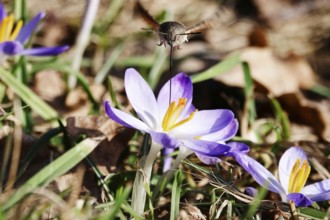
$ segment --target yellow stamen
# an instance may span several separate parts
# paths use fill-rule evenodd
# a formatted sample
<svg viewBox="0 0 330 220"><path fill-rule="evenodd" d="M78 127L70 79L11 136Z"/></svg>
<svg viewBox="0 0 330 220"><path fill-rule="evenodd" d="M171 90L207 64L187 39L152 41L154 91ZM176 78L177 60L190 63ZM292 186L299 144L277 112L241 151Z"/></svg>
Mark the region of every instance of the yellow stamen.
<svg viewBox="0 0 330 220"><path fill-rule="evenodd" d="M15 29L14 30L11 34L9 40L15 40L21 29L23 25L23 23L21 19L16 25Z"/></svg>
<svg viewBox="0 0 330 220"><path fill-rule="evenodd" d="M5 37L4 41L10 40L9 39L9 37L12 31L14 25L14 21L15 21L14 15L10 15L9 17L8 15L8 21L6 29Z"/></svg>
<svg viewBox="0 0 330 220"><path fill-rule="evenodd" d="M302 165L300 167L300 159L297 159L291 171L291 175L290 175L288 191L290 193L299 193L305 184L310 173L310 171L311 169L306 160L304 160Z"/></svg>
<svg viewBox="0 0 330 220"><path fill-rule="evenodd" d="M195 112L190 113L190 115L184 119L180 121L177 122L177 121L185 107L187 102L187 99L185 98L179 98L177 105L175 101L174 101L171 103L166 113L162 122L162 127L165 132L166 132L175 128L191 120L193 117L195 113Z"/></svg>
<svg viewBox="0 0 330 220"><path fill-rule="evenodd" d="M1 21L0 34L0 42L2 42L6 40L6 38L5 40L8 25L9 19L8 15L7 17L3 18L2 23Z"/></svg>
<svg viewBox="0 0 330 220"><path fill-rule="evenodd" d="M22 29L23 23L21 20L17 22L16 26L15 27L13 31L13 29L15 21L14 15L10 15L4 18L3 19L0 25L0 42L9 41L15 40L21 29Z"/></svg>

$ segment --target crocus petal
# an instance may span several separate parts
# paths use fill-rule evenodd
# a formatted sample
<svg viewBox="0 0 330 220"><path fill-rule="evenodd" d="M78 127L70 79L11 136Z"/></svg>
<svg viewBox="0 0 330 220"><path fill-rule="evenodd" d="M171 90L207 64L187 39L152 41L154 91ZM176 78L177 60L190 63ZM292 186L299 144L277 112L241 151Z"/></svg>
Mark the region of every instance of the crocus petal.
<svg viewBox="0 0 330 220"><path fill-rule="evenodd" d="M164 173L170 169L171 168L172 160L172 156L169 154L171 154L175 151L174 150L173 148L164 148L163 154L164 158L163 173Z"/></svg>
<svg viewBox="0 0 330 220"><path fill-rule="evenodd" d="M185 140L181 140L184 146L188 148L196 153L206 156L213 157L217 157L226 154L230 148L229 146L213 142L204 141L195 139L189 139Z"/></svg>
<svg viewBox="0 0 330 220"><path fill-rule="evenodd" d="M257 197L258 195L258 190L256 188L252 187L246 187L244 193L252 197Z"/></svg>
<svg viewBox="0 0 330 220"><path fill-rule="evenodd" d="M205 156L201 154L196 153L196 156L205 164L209 165L213 165L218 163L222 160L220 158L216 157L211 157Z"/></svg>
<svg viewBox="0 0 330 220"><path fill-rule="evenodd" d="M295 206L300 207L305 207L310 205L314 202L313 201L309 199L309 198L304 195L300 193L291 193L287 195L287 196L288 201L293 201L295 204Z"/></svg>
<svg viewBox="0 0 330 220"><path fill-rule="evenodd" d="M237 133L238 129L238 123L237 119L235 119L227 125L227 126L220 130L216 132L206 135L205 135L200 138L201 140L214 141L216 142L221 141L226 141L232 138Z"/></svg>
<svg viewBox="0 0 330 220"><path fill-rule="evenodd" d="M8 56L12 56L21 53L22 49L23 51L23 46L19 42L11 41L8 41L0 43L0 53Z"/></svg>
<svg viewBox="0 0 330 220"><path fill-rule="evenodd" d="M159 114L157 102L152 90L146 82L136 70L132 68L128 68L125 73L125 88L127 96L131 104L136 112L143 121L153 130L157 130L158 126L161 122L159 122Z"/></svg>
<svg viewBox="0 0 330 220"><path fill-rule="evenodd" d="M149 131L149 133L154 141L158 143L164 147L167 148L175 148L179 147L179 145L178 141L174 138L165 133L159 132Z"/></svg>
<svg viewBox="0 0 330 220"><path fill-rule="evenodd" d="M290 176L292 168L297 159L300 159L300 164L301 166L304 160L308 161L305 152L299 147L290 147L282 156L279 162L279 166L278 171L279 175L279 179L282 185L286 192L287 195L288 193L288 189Z"/></svg>
<svg viewBox="0 0 330 220"><path fill-rule="evenodd" d="M25 49L20 52L21 55L40 56L46 56L57 55L69 49L69 46L65 45L66 46L50 47L41 47L37 48Z"/></svg>
<svg viewBox="0 0 330 220"><path fill-rule="evenodd" d="M3 19L3 18L7 16L6 11L4 5L0 3L0 23Z"/></svg>
<svg viewBox="0 0 330 220"><path fill-rule="evenodd" d="M228 153L227 152L227 156L233 156L233 153L237 152L246 154L247 153L249 152L250 148L249 146L243 143L239 142L231 142L226 144L231 147L230 148L230 149Z"/></svg>
<svg viewBox="0 0 330 220"><path fill-rule="evenodd" d="M251 175L258 184L271 191L280 194L282 198L286 196L285 191L273 174L272 174L263 166L258 162L252 158L243 153L235 152L233 152L233 155L238 163L249 173L251 174Z"/></svg>
<svg viewBox="0 0 330 220"><path fill-rule="evenodd" d="M192 84L190 77L189 77L183 73L179 73L171 79L171 94L170 91L170 81L164 84L159 93L157 98L157 102L159 107L160 113L160 117L163 118L169 106L170 100L169 102L170 95L171 97L171 102L174 101L178 101L179 98L187 98L187 102L186 107L182 113L183 117L190 113L189 110L192 100L193 87Z"/></svg>
<svg viewBox="0 0 330 220"><path fill-rule="evenodd" d="M23 44L26 42L33 32L35 28L38 23L45 15L46 14L42 12L38 14L35 17L22 27L22 28L15 40L18 41Z"/></svg>
<svg viewBox="0 0 330 220"><path fill-rule="evenodd" d="M304 187L300 192L309 198L314 201L319 201L330 200L330 179L326 179L326 180L321 181Z"/></svg>
<svg viewBox="0 0 330 220"><path fill-rule="evenodd" d="M323 201L330 200L330 191L326 191L328 192L320 193L322 194L312 195L312 196L304 194L308 197L308 198L316 202L319 201Z"/></svg>
<svg viewBox="0 0 330 220"><path fill-rule="evenodd" d="M191 120L173 129L172 132L181 137L188 137L201 136L209 134L218 131L223 128L227 126L234 118L234 116L233 112L229 110L218 109L216 110L208 110L198 111L196 112Z"/></svg>
<svg viewBox="0 0 330 220"><path fill-rule="evenodd" d="M129 114L111 107L109 102L107 101L104 103L106 112L110 118L118 123L127 127L138 129L148 133L149 131L149 129L146 124Z"/></svg>

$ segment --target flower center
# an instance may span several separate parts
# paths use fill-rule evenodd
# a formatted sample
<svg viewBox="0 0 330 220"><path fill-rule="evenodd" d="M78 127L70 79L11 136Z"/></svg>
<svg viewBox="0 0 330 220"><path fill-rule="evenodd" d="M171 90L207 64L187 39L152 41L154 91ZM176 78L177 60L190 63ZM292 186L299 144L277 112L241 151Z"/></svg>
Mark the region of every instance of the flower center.
<svg viewBox="0 0 330 220"><path fill-rule="evenodd" d="M0 42L8 41L12 41L15 40L23 25L23 24L22 20L18 21L15 28L14 27L14 21L15 23L14 15L11 15L4 17L0 24Z"/></svg>
<svg viewBox="0 0 330 220"><path fill-rule="evenodd" d="M184 119L179 121L177 121L187 103L187 98L179 98L178 103L174 102L176 101L171 102L171 103L163 119L162 123L162 127L165 132L167 132L191 120L193 117L195 113L195 112L190 113L190 115Z"/></svg>
<svg viewBox="0 0 330 220"><path fill-rule="evenodd" d="M297 159L291 171L291 175L290 175L288 191L290 193L299 193L305 184L308 177L310 173L310 169L311 169L306 160L304 160L302 165L300 167L300 159Z"/></svg>

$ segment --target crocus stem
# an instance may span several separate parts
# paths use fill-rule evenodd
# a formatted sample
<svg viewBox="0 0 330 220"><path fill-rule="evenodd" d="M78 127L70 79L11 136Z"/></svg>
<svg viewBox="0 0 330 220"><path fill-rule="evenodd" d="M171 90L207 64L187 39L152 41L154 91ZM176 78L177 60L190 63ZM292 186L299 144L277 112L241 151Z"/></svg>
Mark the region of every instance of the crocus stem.
<svg viewBox="0 0 330 220"><path fill-rule="evenodd" d="M152 170L153 165L158 153L161 149L160 145L154 142L153 141L149 152L147 156L142 158L141 157L140 165L144 171L140 172L138 171L135 178L133 187L132 198L132 206L136 213L140 215L142 215L143 214L146 200L146 195L145 184L149 184L151 176Z"/></svg>
<svg viewBox="0 0 330 220"><path fill-rule="evenodd" d="M188 156L194 152L187 148L182 146L173 164L169 170L164 174L158 182L158 183L153 192L152 198L153 202L158 196L160 192L161 194L163 190L162 186L166 186L167 182L172 179L175 171L176 171L180 164L182 160L186 158Z"/></svg>
<svg viewBox="0 0 330 220"><path fill-rule="evenodd" d="M180 149L179 153L176 158L171 168L171 169L168 170L165 177L166 179L166 181L168 181L173 178L173 175L175 171L176 171L180 164L182 160L186 158L188 156L193 153L193 151L187 148L182 146Z"/></svg>

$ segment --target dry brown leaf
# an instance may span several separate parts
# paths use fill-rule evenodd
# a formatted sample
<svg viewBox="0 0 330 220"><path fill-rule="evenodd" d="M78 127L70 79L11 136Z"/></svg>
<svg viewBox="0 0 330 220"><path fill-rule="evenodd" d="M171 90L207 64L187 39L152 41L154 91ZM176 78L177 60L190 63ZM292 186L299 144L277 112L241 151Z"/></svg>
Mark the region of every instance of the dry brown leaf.
<svg viewBox="0 0 330 220"><path fill-rule="evenodd" d="M117 130L117 134L110 140L104 139L100 144L90 155L93 160L96 164L98 168L103 175L107 175L112 172L113 172L124 164L120 160L122 154L127 147L128 146L128 142L132 137L134 133L134 130L122 127Z"/></svg>
<svg viewBox="0 0 330 220"><path fill-rule="evenodd" d="M65 92L66 87L60 73L54 70L43 70L45 71L41 71L36 74L33 89L41 98L47 101L54 101L54 99L58 97L63 95Z"/></svg>
<svg viewBox="0 0 330 220"><path fill-rule="evenodd" d="M310 2L308 1L302 1L280 0L275 1L263 0L253 0L254 3L262 17L264 19L270 24L279 24L294 18L301 17L316 10L321 10L328 6L327 2L322 0L315 0Z"/></svg>
<svg viewBox="0 0 330 220"><path fill-rule="evenodd" d="M285 94L277 97L283 109L288 113L290 120L296 123L301 124L307 125L312 128L313 131L318 138L322 140L329 140L330 135L329 131L330 121L328 116L330 108L330 106L328 103L328 107L320 107L325 104L315 102L308 100L298 93L291 93L289 94ZM306 134L307 137L310 134Z"/></svg>
<svg viewBox="0 0 330 220"><path fill-rule="evenodd" d="M90 101L86 92L86 91L82 89L84 88L78 87L69 92L66 97L65 102L65 106L69 108L69 112L65 115L68 116L88 115L89 112L91 107L91 101ZM101 103L102 103L103 98L106 93L106 91L105 87L101 84L93 84L91 82L89 88L92 95L96 102Z"/></svg>
<svg viewBox="0 0 330 220"><path fill-rule="evenodd" d="M68 132L71 136L76 137L80 135L85 135L89 137L93 137L102 136L103 134L102 132L98 130L100 126L106 122L109 118L104 116L100 116L94 115L95 116L91 116L71 117L67 118L67 125L66 127ZM109 127L110 132L111 131L119 126L115 123L111 123L111 126L114 126L113 127Z"/></svg>
<svg viewBox="0 0 330 220"><path fill-rule="evenodd" d="M291 54L302 55L310 55L324 46L326 47L329 41L328 34L330 30L330 25L329 21L330 15L330 6L329 2L321 0L307 1L298 1L280 0L276 1L258 0L254 0L254 3L261 17L270 28L268 32L269 39L269 43L276 54L282 57L286 57Z"/></svg>
<svg viewBox="0 0 330 220"><path fill-rule="evenodd" d="M65 100L65 105L70 108L81 108L82 104L85 103L86 103L87 98L87 94L85 93L81 87L77 87L69 92Z"/></svg>
<svg viewBox="0 0 330 220"><path fill-rule="evenodd" d="M196 220L206 220L206 216L202 214L201 210L197 208L197 207L190 204L186 203L183 209L184 210L180 210L180 215L179 219L184 220L189 220L187 219Z"/></svg>
<svg viewBox="0 0 330 220"><path fill-rule="evenodd" d="M107 136L91 154L91 157L103 175L107 175L108 174L117 168L118 163L123 151L126 149L128 141L129 141L134 133L132 129L125 128L105 116L86 116L84 117L71 117L67 119L67 128L68 132L71 136L76 137L83 134L89 137L95 137L105 135ZM106 128L101 131L100 128L104 123L108 123L107 124Z"/></svg>
<svg viewBox="0 0 330 220"><path fill-rule="evenodd" d="M302 138L299 140L311 140L316 141L316 139L329 140L330 134L330 118L328 114L330 108L327 101L321 102L314 102L305 98L301 93L301 89L307 89L312 87L316 82L313 71L305 59L298 57L292 57L285 60L276 57L269 48L248 48L242 51L242 59L249 63L252 77L255 82L255 87L264 94L268 94L272 95L279 100L282 107L288 114L290 121L296 125L291 128L292 134L292 140L297 140L297 138ZM244 75L240 66L225 74L217 76L216 79L220 80L228 85L240 87L244 87Z"/></svg>
<svg viewBox="0 0 330 220"><path fill-rule="evenodd" d="M276 57L272 52L270 48L249 48L242 50L241 55L242 60L249 62L252 78L258 83L268 90L271 95L278 96L289 93L294 93L300 90L300 88L310 88L315 82L313 71L305 59L298 57L294 57L283 60ZM224 74L218 75L215 79L219 80L229 85L241 87L244 87L244 74L240 65L231 71Z"/></svg>

